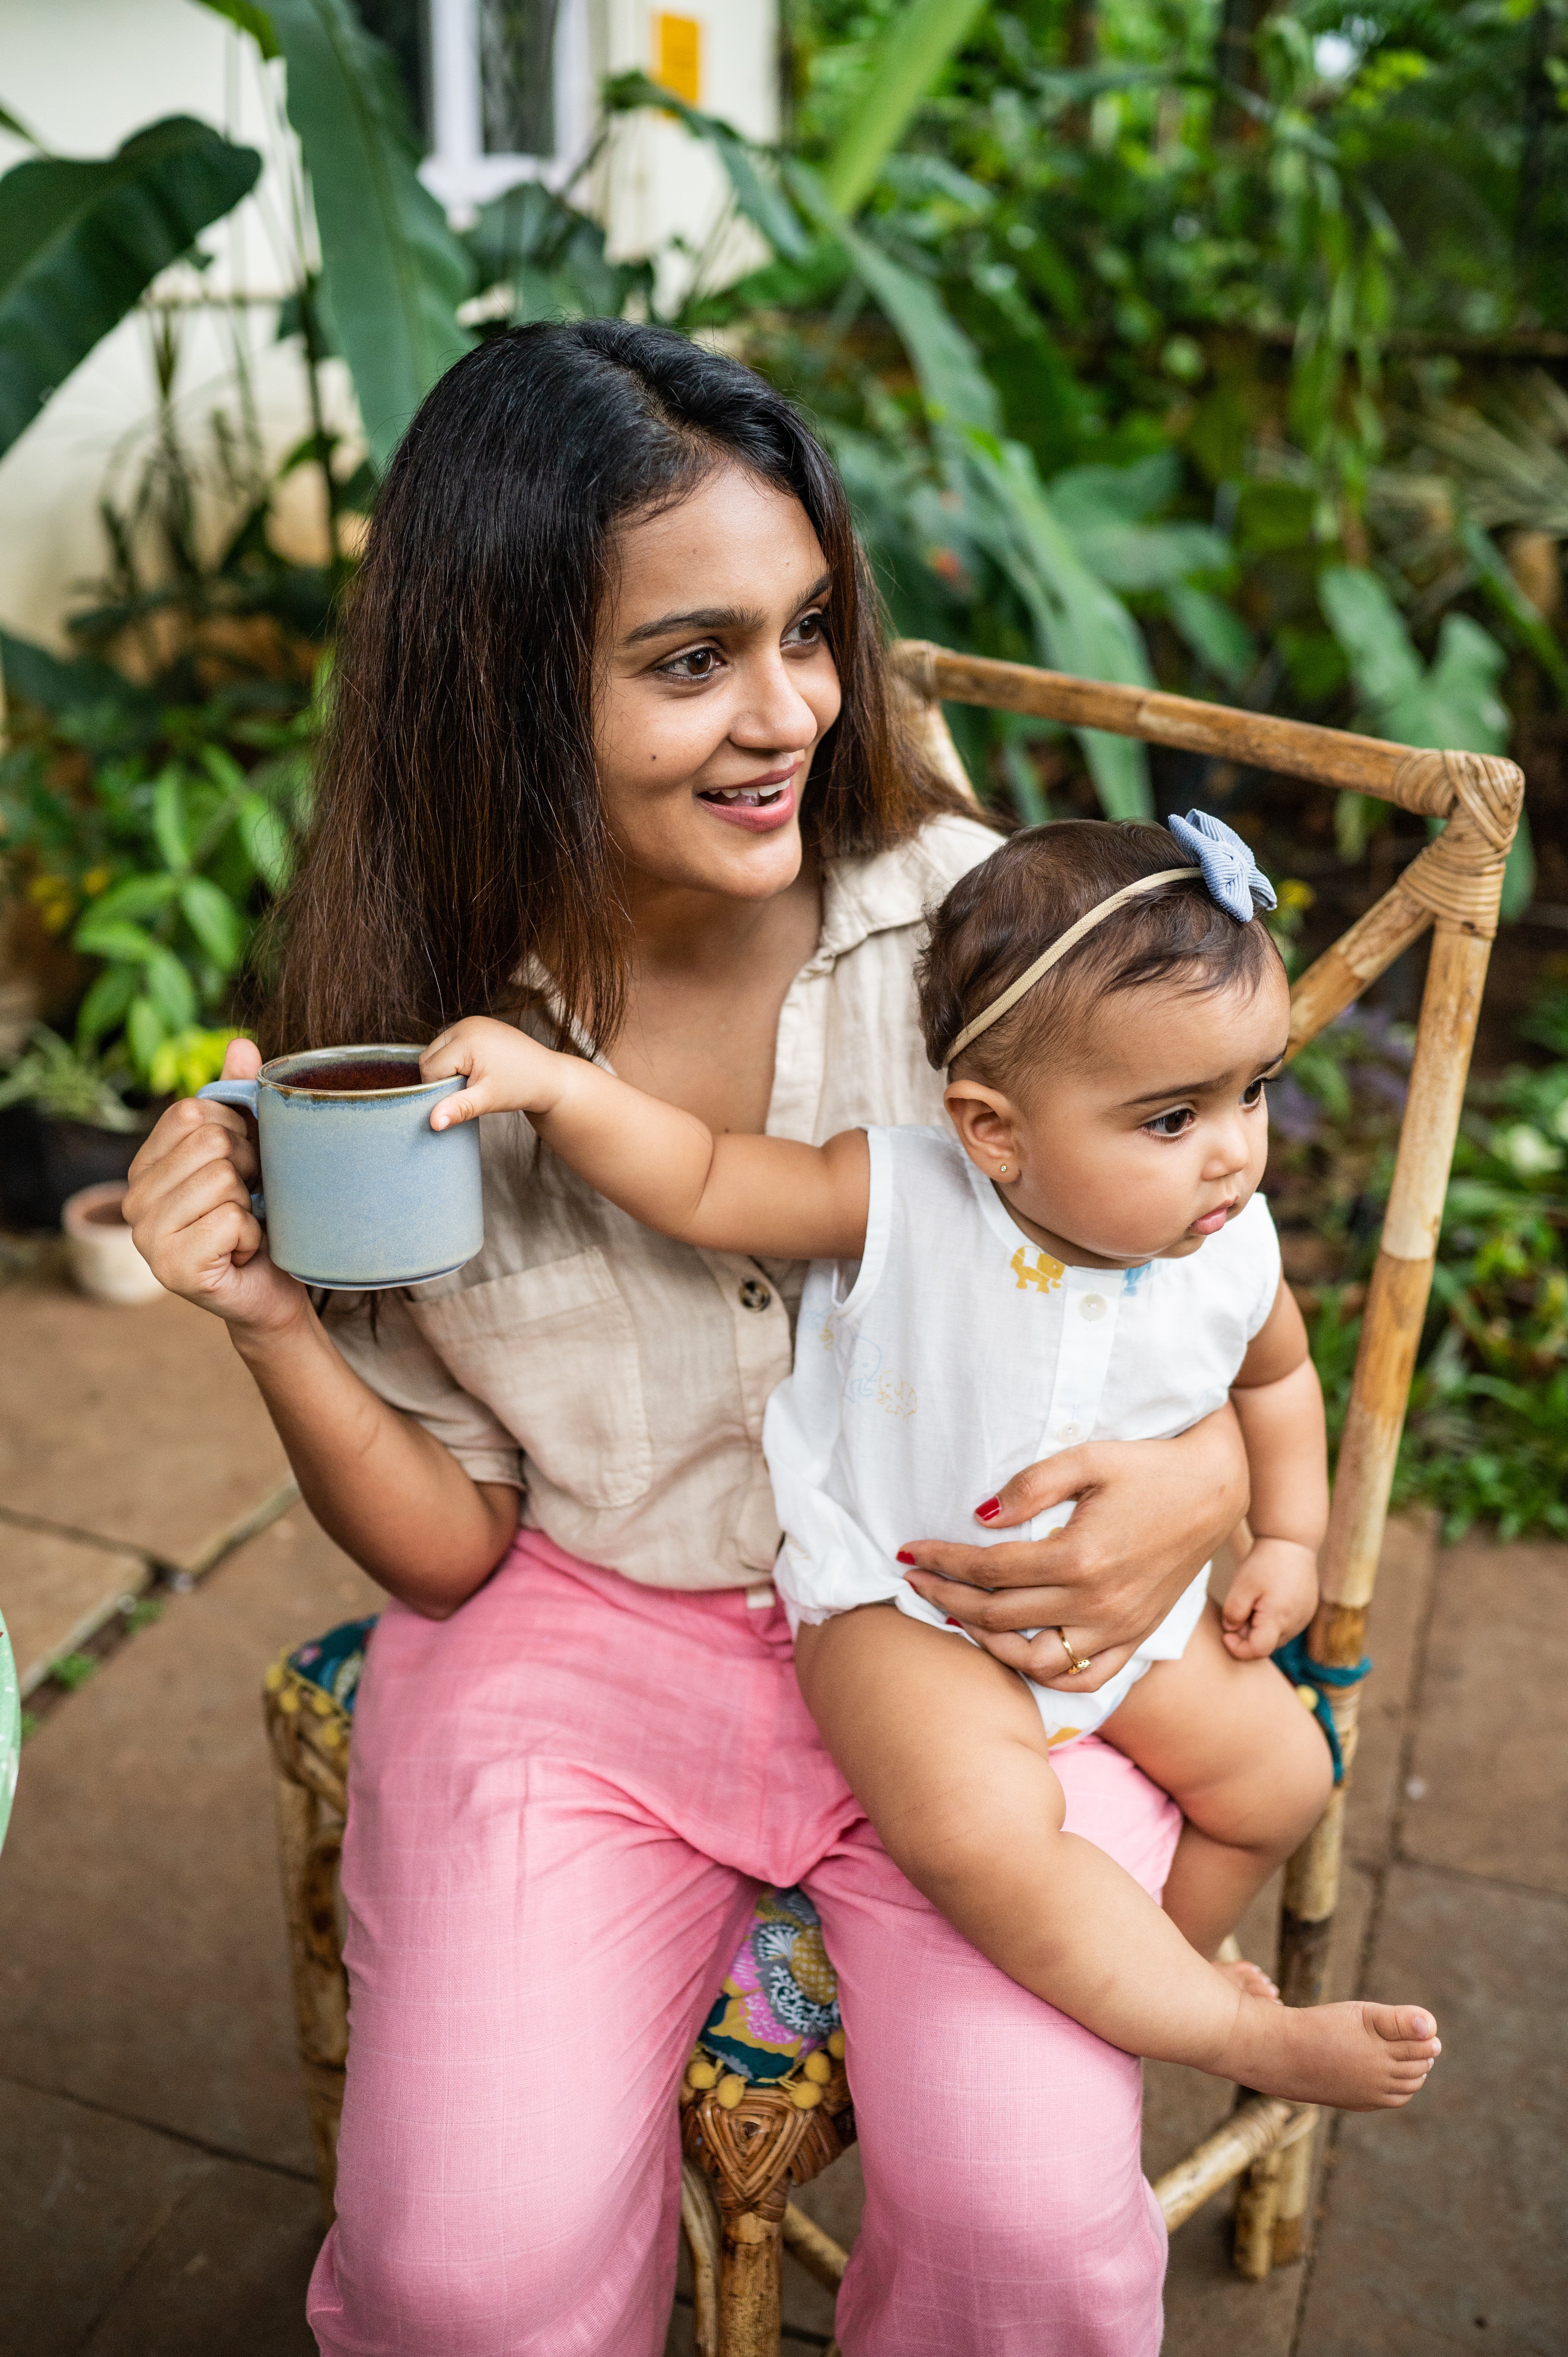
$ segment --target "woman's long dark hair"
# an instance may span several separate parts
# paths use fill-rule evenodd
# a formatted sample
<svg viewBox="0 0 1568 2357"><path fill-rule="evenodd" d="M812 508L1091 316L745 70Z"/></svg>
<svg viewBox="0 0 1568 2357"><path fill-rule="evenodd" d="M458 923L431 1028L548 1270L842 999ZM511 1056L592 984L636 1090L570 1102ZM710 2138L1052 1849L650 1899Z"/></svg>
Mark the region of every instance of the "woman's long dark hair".
<svg viewBox="0 0 1568 2357"><path fill-rule="evenodd" d="M477 348L443 378L422 405L390 469L341 633L331 726L308 846L278 917L282 958L264 1028L269 1052L361 1040L422 1040L463 1014L516 1009L531 963L548 971L566 1013L592 1040L612 1039L624 1015L628 943L596 770L593 735L596 632L618 522L675 503L726 460L798 498L813 525L833 578L826 625L843 687L843 709L814 761L802 819L811 843L824 857L889 847L959 801L908 743L889 691L879 604L832 463L789 404L752 371L668 330L603 319L521 327Z"/></svg>

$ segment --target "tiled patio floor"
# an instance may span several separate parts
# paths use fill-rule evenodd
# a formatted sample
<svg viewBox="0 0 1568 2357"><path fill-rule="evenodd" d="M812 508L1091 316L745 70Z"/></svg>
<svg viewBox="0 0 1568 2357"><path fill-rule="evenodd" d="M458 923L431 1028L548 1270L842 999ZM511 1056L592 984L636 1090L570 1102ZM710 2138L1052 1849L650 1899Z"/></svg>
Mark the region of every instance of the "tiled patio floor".
<svg viewBox="0 0 1568 2357"><path fill-rule="evenodd" d="M53 1701L27 1749L14 1826L0 1869L0 2350L42 2357L310 2357L301 2295L320 2229L295 2064L257 1683L276 1649L373 1604L375 1590L288 1500L277 1445L216 1323L172 1301L133 1311L94 1308L61 1290L47 1270L0 1291L0 1600L35 1676L154 1577L195 1575L78 1690ZM1398 1524L1385 1557L1334 1969L1338 1990L1417 1996L1440 2012L1447 2051L1432 2086L1405 2115L1338 2122L1326 2156L1312 2257L1253 2288L1228 2271L1222 2196L1173 2243L1166 2350L1182 2357L1422 2357L1462 2347L1552 2357L1568 2349L1567 2124L1568 1836L1562 1695L1568 1687L1568 1547L1468 1543L1439 1554L1422 1526ZM1228 2097L1196 2073L1150 2070L1147 2163L1155 2171L1214 2122ZM788 2264L788 2351L822 2349L832 2330L828 2298ZM854 2153L804 2196L804 2205L847 2242L856 2223L860 2184ZM668 2350L690 2350L690 2309L677 2306ZM1246 1944L1268 1956L1268 1908L1258 1909Z"/></svg>

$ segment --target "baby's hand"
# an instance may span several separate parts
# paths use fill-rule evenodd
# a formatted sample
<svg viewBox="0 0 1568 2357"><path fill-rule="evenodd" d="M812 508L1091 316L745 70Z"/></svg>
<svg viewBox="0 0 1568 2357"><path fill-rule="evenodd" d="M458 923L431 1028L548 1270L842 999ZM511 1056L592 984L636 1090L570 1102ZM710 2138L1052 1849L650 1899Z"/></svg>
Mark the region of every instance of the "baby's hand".
<svg viewBox="0 0 1568 2357"><path fill-rule="evenodd" d="M1319 1599L1315 1551L1298 1543L1266 1537L1258 1539L1237 1571L1221 1609L1224 1645L1232 1657L1240 1660L1265 1659L1308 1624Z"/></svg>
<svg viewBox="0 0 1568 2357"><path fill-rule="evenodd" d="M573 1060L547 1049L516 1028L490 1018L466 1018L441 1033L420 1058L420 1071L426 1082L460 1074L467 1076L469 1085L461 1092L441 1099L431 1112L430 1127L438 1131L489 1112L513 1111L542 1114L552 1109L560 1096L563 1078L560 1068Z"/></svg>

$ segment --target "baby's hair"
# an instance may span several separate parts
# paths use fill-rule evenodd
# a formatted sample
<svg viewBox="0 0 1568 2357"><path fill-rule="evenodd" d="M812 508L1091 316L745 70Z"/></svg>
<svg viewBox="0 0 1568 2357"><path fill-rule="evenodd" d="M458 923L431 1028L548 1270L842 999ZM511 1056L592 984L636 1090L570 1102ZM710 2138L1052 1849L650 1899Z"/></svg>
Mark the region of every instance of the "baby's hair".
<svg viewBox="0 0 1568 2357"><path fill-rule="evenodd" d="M929 1062L940 1070L953 1040L1073 923L1120 888L1187 862L1172 834L1149 823L1072 820L1021 831L958 880L929 920L929 940L916 970L920 1018ZM1047 1054L1057 1063L1079 1060L1088 1016L1106 996L1167 979L1180 993L1219 991L1238 983L1252 992L1281 958L1262 920L1239 923L1215 902L1193 868L1191 881L1175 880L1123 905L1081 940L955 1061L955 1071L1004 1090Z"/></svg>

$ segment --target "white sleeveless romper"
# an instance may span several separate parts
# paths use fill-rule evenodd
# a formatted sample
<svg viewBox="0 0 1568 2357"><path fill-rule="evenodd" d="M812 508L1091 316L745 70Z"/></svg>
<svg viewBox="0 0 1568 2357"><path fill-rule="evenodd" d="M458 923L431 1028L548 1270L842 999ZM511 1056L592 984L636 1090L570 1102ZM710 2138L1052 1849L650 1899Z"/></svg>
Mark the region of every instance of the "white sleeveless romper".
<svg viewBox="0 0 1568 2357"><path fill-rule="evenodd" d="M1015 1528L992 1533L973 1519L975 1506L1019 1469L1083 1440L1173 1437L1223 1405L1249 1344L1270 1313L1282 1273L1277 1238L1262 1194L1194 1254L1123 1271L1064 1266L1024 1237L949 1130L869 1128L870 1194L865 1249L859 1265L813 1265L801 1299L793 1373L771 1394L763 1441L784 1536L775 1577L793 1626L885 1598L933 1626L951 1626L908 1585L893 1557L913 1539L984 1544L1043 1538L1070 1518L1070 1501ZM1062 1694L1029 1684L1053 1744L1101 1725L1154 1661L1178 1659L1204 1608L1208 1566L1133 1656L1097 1694Z"/></svg>

